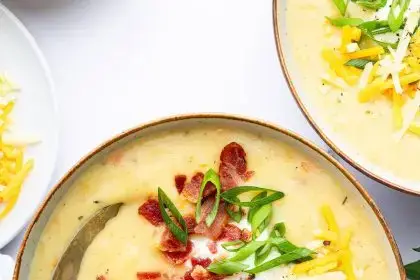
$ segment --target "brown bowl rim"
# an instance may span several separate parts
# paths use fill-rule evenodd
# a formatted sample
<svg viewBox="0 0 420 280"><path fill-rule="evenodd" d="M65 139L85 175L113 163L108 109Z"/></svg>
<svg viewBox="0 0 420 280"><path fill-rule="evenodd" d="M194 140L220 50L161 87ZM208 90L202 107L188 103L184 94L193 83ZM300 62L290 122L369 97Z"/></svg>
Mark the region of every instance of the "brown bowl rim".
<svg viewBox="0 0 420 280"><path fill-rule="evenodd" d="M191 114L179 115L163 118L142 124L127 130L98 145L73 166L54 186L49 192L42 203L39 207L27 229L17 255L15 268L13 276L13 280L17 280L20 272L22 257L28 241L29 236L34 226L39 219L46 206L50 201L55 192L80 168L90 159L111 145L139 131L152 127L167 123L195 119L211 119L230 120L243 122L267 128L292 138L316 152L336 167L356 188L360 194L370 207L379 221L386 235L388 241L391 246L395 259L397 263L401 279L405 279L405 272L397 244L389 226L386 222L382 213L372 198L364 188L349 171L344 168L339 162L326 152L308 140L289 130L265 121L253 119L242 116L226 114L208 113L202 113L198 114Z"/></svg>
<svg viewBox="0 0 420 280"><path fill-rule="evenodd" d="M274 34L276 45L278 57L283 71L282 71L291 92L300 109L306 118L317 133L338 155L355 168L369 177L395 190L411 195L420 196L420 191L413 190L388 180L379 175L378 175L364 167L360 164L356 162L329 139L312 117L300 98L294 85L291 78L290 73L286 64L285 57L282 46L280 35L279 25L278 10L277 0L273 0L272 11L273 15Z"/></svg>

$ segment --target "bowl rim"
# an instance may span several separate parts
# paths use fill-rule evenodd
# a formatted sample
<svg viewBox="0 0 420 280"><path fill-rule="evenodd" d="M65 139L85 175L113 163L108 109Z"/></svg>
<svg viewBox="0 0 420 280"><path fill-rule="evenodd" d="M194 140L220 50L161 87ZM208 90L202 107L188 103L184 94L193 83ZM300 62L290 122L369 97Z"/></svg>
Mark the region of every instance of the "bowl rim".
<svg viewBox="0 0 420 280"><path fill-rule="evenodd" d="M244 122L250 124L267 128L291 138L306 146L333 165L350 181L373 211L383 230L391 247L395 260L397 264L401 280L406 279L405 271L399 250L392 232L381 211L372 198L362 185L356 179L356 178L335 159L325 151L320 148L313 143L299 135L287 129L275 125L266 121L230 114L208 113L199 113L197 114L186 114L167 117L159 119L139 125L124 131L114 136L97 146L70 168L60 180L53 187L40 205L26 231L18 252L13 276L12 280L17 280L19 276L22 262L22 258L32 230L42 214L45 208L58 189L73 176L73 174L83 166L90 159L115 143L140 131L163 124L196 119L197 120L204 119L233 121Z"/></svg>
<svg viewBox="0 0 420 280"><path fill-rule="evenodd" d="M365 168L362 164L358 163L349 156L341 149L325 134L312 117L308 110L299 96L293 82L286 62L283 48L280 36L280 24L279 17L277 12L279 8L278 2L281 0L273 0L272 8L272 12L275 42L276 43L277 55L282 69L283 75L293 96L301 111L310 124L321 138L343 159L352 166L367 176L379 182L392 189L411 195L420 196L420 190L418 191L414 190L388 180L372 171Z"/></svg>

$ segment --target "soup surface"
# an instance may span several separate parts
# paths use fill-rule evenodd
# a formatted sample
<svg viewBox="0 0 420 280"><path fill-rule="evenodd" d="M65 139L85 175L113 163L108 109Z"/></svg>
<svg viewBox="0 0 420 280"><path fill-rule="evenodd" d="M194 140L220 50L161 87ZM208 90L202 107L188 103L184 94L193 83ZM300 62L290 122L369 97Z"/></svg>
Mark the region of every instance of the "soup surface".
<svg viewBox="0 0 420 280"><path fill-rule="evenodd" d="M353 275L357 279L366 280L379 279L384 280L399 279L396 263L384 256L390 250L377 223L371 221L360 197L346 191L338 185L336 178L327 172L316 162L278 140L227 127L203 126L185 130L178 130L142 138L120 150L115 151L102 161L93 166L77 180L62 200L50 219L39 242L31 268L30 280L50 279L56 264L70 241L82 224L100 208L115 203L124 202L117 216L108 222L105 228L94 240L84 255L78 280L163 279L199 279L216 279L213 275L203 278L187 278L185 273L193 269L192 257L212 261L233 256L221 246L227 239L212 241L206 236L190 235L193 246L186 261L176 265L170 262L167 254L162 251L162 234L166 226L155 226L143 215L146 203L157 196L158 186L166 193L184 216L194 214L195 204L189 202L183 195L178 193L174 180L176 175L186 174L188 183L196 172L206 173L211 168L218 171L221 164L221 152L236 144L236 152L243 148L246 153L246 185L261 186L283 192L286 196L273 202L272 216L267 227L256 240L265 240L275 223L284 222L286 229L285 239L299 247L313 250L312 256L315 260L336 254L341 242L349 242L348 249L342 250L351 253L350 272L339 266L350 264L340 257L328 262L305 269L292 263L276 267L256 274L256 279L350 279L348 275ZM244 240L242 234L254 230L244 216L239 223L229 220L229 225L232 230L241 229L241 240L251 241L248 235ZM336 218L338 226L333 229L322 213L321 209L331 209L330 217ZM162 278L143 278L145 273L160 273ZM238 273L228 279L247 279L246 273ZM252 268L255 255L241 262ZM330 239L318 236L329 233L336 237ZM242 157L241 153L232 152L229 156ZM274 249L267 260L277 257ZM221 176L222 186L227 182Z"/></svg>
<svg viewBox="0 0 420 280"><path fill-rule="evenodd" d="M349 43L344 51L339 49L343 43L343 28L334 26L325 17L336 18L341 17L333 0L287 0L286 21L286 48L290 50L292 66L300 76L294 75L296 82L302 87L305 102L310 108L323 130L327 131L329 136L337 142L344 151L350 151L364 162L364 166L375 166L380 168L369 168L376 173L387 174L387 178L398 178L398 182L403 182L419 190L420 173L416 170L420 163L420 137L414 128L418 126L415 116L419 106L418 82L407 85L401 94L394 93L392 87L384 91L376 90L378 96L361 101L361 91L370 86L373 79L378 82L387 79L392 84L392 77L387 75L386 61L391 61L392 54L387 53L388 48L380 49L381 55L364 58L373 60L372 65L378 64L376 68L370 67L370 75L374 72L379 76L369 76L369 83L363 79L363 70L348 66L339 69L345 71L346 79L338 77L325 57L333 52L345 63L360 49L377 48L370 45L363 45L366 37L362 31L360 42ZM378 12L369 10L349 1L346 16L360 19L360 21L387 20L390 3ZM412 0L406 15L419 10L420 2ZM403 71L411 71L418 78L420 71L407 65ZM418 30L416 37L413 36L410 46L414 46L414 41L420 34ZM394 34L380 34L383 36L397 36ZM353 74L356 79L352 81L349 76ZM419 66L417 61L415 67Z"/></svg>

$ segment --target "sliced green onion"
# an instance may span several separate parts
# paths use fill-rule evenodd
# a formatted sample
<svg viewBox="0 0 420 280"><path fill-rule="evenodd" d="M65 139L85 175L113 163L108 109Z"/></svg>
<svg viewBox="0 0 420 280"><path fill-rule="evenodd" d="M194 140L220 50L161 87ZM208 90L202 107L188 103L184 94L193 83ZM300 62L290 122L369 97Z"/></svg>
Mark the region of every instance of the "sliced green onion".
<svg viewBox="0 0 420 280"><path fill-rule="evenodd" d="M164 221L168 228L177 239L184 244L187 244L188 236L188 229L185 221L180 212L162 189L158 187L158 198L160 211ZM171 218L166 211L166 207L170 211L172 215L175 219L181 226L180 228Z"/></svg>
<svg viewBox="0 0 420 280"><path fill-rule="evenodd" d="M375 63L376 62L371 60L365 59L353 59L348 61L344 64L347 66L351 66L360 69L364 69L367 64L373 62L371 63Z"/></svg>
<svg viewBox="0 0 420 280"><path fill-rule="evenodd" d="M410 4L410 0L393 0L390 11L388 17L388 23L392 31L395 32L400 29L404 21L404 16Z"/></svg>
<svg viewBox="0 0 420 280"><path fill-rule="evenodd" d="M211 264L210 265L207 269L209 271L216 274L227 275L231 275L236 273L241 272L248 268L248 265L243 264L238 262L226 261L218 261L220 262L215 262Z"/></svg>
<svg viewBox="0 0 420 280"><path fill-rule="evenodd" d="M340 12L342 16L344 16L346 12L348 4L348 0L333 0L334 3Z"/></svg>
<svg viewBox="0 0 420 280"><path fill-rule="evenodd" d="M307 257L310 257L313 252L312 251L305 248L299 248L293 251L282 255L276 258L262 264L252 269L244 271L251 274L254 274L262 272L281 265L290 263Z"/></svg>
<svg viewBox="0 0 420 280"><path fill-rule="evenodd" d="M297 249L299 249L299 247L298 247L286 239L284 238L272 238L270 241L273 245L277 247L278 250L282 253L289 253L294 251Z"/></svg>
<svg viewBox="0 0 420 280"><path fill-rule="evenodd" d="M251 223L253 217L260 207L261 206L256 206L258 207L251 207L248 212L248 216L247 218L249 223ZM255 196L251 201L252 202L259 200L263 198L267 197L267 191L264 191Z"/></svg>
<svg viewBox="0 0 420 280"><path fill-rule="evenodd" d="M235 261L233 262L245 260L246 259L253 254L261 247L265 245L267 243L264 241L251 241L253 242L249 243L240 249L233 257L228 260L231 261Z"/></svg>
<svg viewBox="0 0 420 280"><path fill-rule="evenodd" d="M226 211L231 218L233 220L238 223L242 220L242 215L243 215L242 211L242 207L240 206L239 206L237 211L229 209L231 208L231 206L235 207L235 205L230 204L225 207ZM240 202L240 200L236 197L237 202Z"/></svg>
<svg viewBox="0 0 420 280"><path fill-rule="evenodd" d="M337 27L352 26L358 26L363 23L363 20L359 18L349 18L345 17L335 18L326 17L332 25Z"/></svg>
<svg viewBox="0 0 420 280"><path fill-rule="evenodd" d="M254 264L257 266L264 262L270 254L272 249L272 245L269 241L268 243L258 249L255 254L255 259Z"/></svg>
<svg viewBox="0 0 420 280"><path fill-rule="evenodd" d="M377 10L384 7L387 3L387 0L352 0L352 2L354 2L359 5L369 9L372 9Z"/></svg>
<svg viewBox="0 0 420 280"><path fill-rule="evenodd" d="M382 41L376 39L375 35L391 32L391 29L388 23L388 21L378 20L372 20L374 21L369 21L365 22L358 26L362 31L364 36L365 36L376 43L377 44L387 49L388 47L389 46L396 49L397 43L394 43Z"/></svg>
<svg viewBox="0 0 420 280"><path fill-rule="evenodd" d="M253 216L251 222L251 226L253 233L254 237L258 237L265 229L268 226L272 216L272 204L265 204L258 209Z"/></svg>
<svg viewBox="0 0 420 280"><path fill-rule="evenodd" d="M360 26L358 27L362 30L363 34L364 35L374 42L378 45L381 46L386 49L388 48L388 46L395 49L397 47L397 43L394 43L382 41L376 39L374 34L371 33L373 32L364 29Z"/></svg>
<svg viewBox="0 0 420 280"><path fill-rule="evenodd" d="M285 236L286 230L285 224L282 222L274 225L272 232L270 233L270 237L273 238L281 238Z"/></svg>
<svg viewBox="0 0 420 280"><path fill-rule="evenodd" d="M224 200L232 204L247 207L254 207L263 205L271 203L284 197L284 193L270 189L251 186L240 186L231 189L222 193L221 196ZM251 191L263 191L274 192L267 197L247 202L239 202L235 200L239 195Z"/></svg>
<svg viewBox="0 0 420 280"><path fill-rule="evenodd" d="M206 222L207 226L210 226L214 221L217 215L220 199L220 193L221 185L220 180L218 175L213 169L209 169L204 176L200 189L198 201L196 207L196 219L197 223L200 222L201 216L201 206L203 194L206 186L208 182L210 182L215 186L216 190L215 202L213 207L211 211L207 217L206 218Z"/></svg>
<svg viewBox="0 0 420 280"><path fill-rule="evenodd" d="M236 252L246 245L246 243L245 242L241 240L239 240L235 241L227 242L220 245L227 251L232 252Z"/></svg>
<svg viewBox="0 0 420 280"><path fill-rule="evenodd" d="M377 29L388 28L389 32L392 30L389 27L388 21L384 20L371 20L373 21L368 21L364 22L357 27L361 28L362 30L366 30L372 32L373 35ZM378 33L376 34L380 34L382 33ZM385 31L384 33L386 33Z"/></svg>

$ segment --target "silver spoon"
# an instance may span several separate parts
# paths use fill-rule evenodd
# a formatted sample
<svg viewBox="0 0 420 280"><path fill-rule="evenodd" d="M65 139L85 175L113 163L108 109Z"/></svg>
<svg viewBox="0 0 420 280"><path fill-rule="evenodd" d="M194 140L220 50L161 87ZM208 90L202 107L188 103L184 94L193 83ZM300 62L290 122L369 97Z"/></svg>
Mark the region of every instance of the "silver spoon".
<svg viewBox="0 0 420 280"><path fill-rule="evenodd" d="M52 280L76 280L78 275L82 259L86 250L99 232L103 230L108 221L117 215L122 204L114 204L106 207L96 212L83 226L72 240L55 268Z"/></svg>

